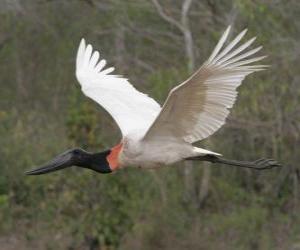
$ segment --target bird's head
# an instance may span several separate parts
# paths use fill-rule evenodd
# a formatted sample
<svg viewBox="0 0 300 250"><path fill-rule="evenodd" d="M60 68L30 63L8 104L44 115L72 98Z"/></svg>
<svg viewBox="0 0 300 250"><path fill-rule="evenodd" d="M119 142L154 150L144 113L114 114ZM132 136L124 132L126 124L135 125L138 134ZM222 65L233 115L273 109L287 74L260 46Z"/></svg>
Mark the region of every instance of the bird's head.
<svg viewBox="0 0 300 250"><path fill-rule="evenodd" d="M110 173L114 171L118 167L118 163L117 159L120 149L115 147L114 148L98 153L90 153L78 148L69 150L59 155L47 163L38 168L31 170L26 172L27 175L39 175L44 174L74 166L90 169L100 173Z"/></svg>

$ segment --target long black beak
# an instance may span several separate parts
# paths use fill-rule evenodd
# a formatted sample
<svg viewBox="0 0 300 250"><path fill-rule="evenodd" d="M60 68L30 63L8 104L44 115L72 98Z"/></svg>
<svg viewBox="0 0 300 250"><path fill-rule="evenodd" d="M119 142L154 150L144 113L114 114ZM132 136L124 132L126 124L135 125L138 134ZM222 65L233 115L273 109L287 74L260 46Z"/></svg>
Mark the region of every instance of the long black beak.
<svg viewBox="0 0 300 250"><path fill-rule="evenodd" d="M100 173L106 174L107 173L111 173L112 171L107 160L107 156L111 153L111 150L107 150L102 152L96 153L90 153L78 148L76 148L67 151L59 155L44 165L38 168L25 172L25 174L30 175L38 175L45 174L56 171L64 169L69 167L74 166L90 169Z"/></svg>
<svg viewBox="0 0 300 250"><path fill-rule="evenodd" d="M55 158L44 165L38 168L25 172L25 174L30 175L39 175L48 173L70 167L75 163L73 159L73 154L69 151L66 152L61 154L56 157Z"/></svg>

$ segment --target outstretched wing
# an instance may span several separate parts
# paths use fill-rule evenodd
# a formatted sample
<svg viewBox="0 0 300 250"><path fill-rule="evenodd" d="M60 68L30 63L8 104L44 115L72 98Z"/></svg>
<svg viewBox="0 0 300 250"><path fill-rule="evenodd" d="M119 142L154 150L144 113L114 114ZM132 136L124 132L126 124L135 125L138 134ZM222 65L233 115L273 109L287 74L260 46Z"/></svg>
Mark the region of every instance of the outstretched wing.
<svg viewBox="0 0 300 250"><path fill-rule="evenodd" d="M137 130L146 132L155 119L161 109L159 104L151 98L135 89L128 81L128 80L117 75L111 75L110 73L114 71L113 67L104 69L106 63L105 59L99 60L100 56L98 51L94 51L90 44L86 46L85 40L82 39L77 53L76 66L76 76L82 88L83 93L98 103L109 112L120 128L123 136L125 136L131 132Z"/></svg>
<svg viewBox="0 0 300 250"><path fill-rule="evenodd" d="M221 51L230 31L230 25L222 36L220 40L208 60L202 65L200 69L184 82L171 90L167 99L159 115L145 135L144 140L150 140L155 137L174 137L183 139L187 142L192 143L206 138L216 132L225 122L225 120L229 113L229 109L233 106L238 93L236 89L247 75L253 72L262 70L267 66L263 65L249 65L252 63L261 60L265 56L248 58L263 48L260 47L247 51L244 50L254 42L255 38L251 39L245 43L237 47L237 45L245 34L247 30L243 31Z"/></svg>

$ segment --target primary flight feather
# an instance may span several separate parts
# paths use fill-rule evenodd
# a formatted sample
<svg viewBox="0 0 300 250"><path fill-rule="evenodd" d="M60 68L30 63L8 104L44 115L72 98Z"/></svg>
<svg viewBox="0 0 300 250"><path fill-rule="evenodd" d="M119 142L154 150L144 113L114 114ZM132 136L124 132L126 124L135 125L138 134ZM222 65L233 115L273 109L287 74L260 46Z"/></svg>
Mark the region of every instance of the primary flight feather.
<svg viewBox="0 0 300 250"><path fill-rule="evenodd" d="M237 89L248 74L265 69L266 65L252 64L263 59L266 56L254 56L262 47L247 49L256 39L252 38L244 43L240 42L248 30L244 30L225 46L231 29L230 25L223 34L211 55L197 71L185 81L172 89L162 107L153 99L135 89L126 78L112 74L114 67L106 68L106 61L102 59L100 53L82 39L77 53L76 66L76 75L84 94L92 99L106 109L118 125L122 133L122 140L118 145L100 153L89 153L81 149L75 149L65 152L43 166L26 173L34 175L47 173L74 165L94 170L101 173L109 173L128 166L147 168L154 168L185 160L197 160L214 162L243 167L259 169L265 169L280 166L277 162L271 159L262 159L255 161L237 161L224 159L220 154L202 148L194 147L192 143L206 138L216 132L225 122L238 94Z"/></svg>

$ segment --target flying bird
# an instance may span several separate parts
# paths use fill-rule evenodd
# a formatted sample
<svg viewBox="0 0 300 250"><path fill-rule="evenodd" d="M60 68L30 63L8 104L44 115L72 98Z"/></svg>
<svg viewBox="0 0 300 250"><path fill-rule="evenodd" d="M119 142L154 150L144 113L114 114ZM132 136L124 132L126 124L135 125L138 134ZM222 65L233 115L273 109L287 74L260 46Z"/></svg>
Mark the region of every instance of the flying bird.
<svg viewBox="0 0 300 250"><path fill-rule="evenodd" d="M111 67L105 69L106 61L100 58L100 53L82 39L78 49L76 63L76 75L84 94L98 103L110 114L121 130L122 138L119 144L107 150L97 153L91 153L78 148L69 150L59 155L49 162L38 168L25 173L29 175L40 175L74 166L86 168L102 173L110 173L126 167L156 168L182 161L192 160L205 161L255 169L267 169L280 166L277 162L271 159L261 159L254 161L240 161L224 159L221 154L194 146L193 143L205 139L220 129L224 123L237 97L237 89L246 76L254 72L266 69L267 65L252 64L265 58L265 56L252 56L261 50L262 46L252 49L246 49L255 41L255 37L244 43L239 43L248 30L244 30L225 46L231 29L230 25L223 34L210 56L196 72L182 83L172 89L162 107L153 99L147 95L140 92L131 85L127 79L122 76L111 74L115 69Z"/></svg>

